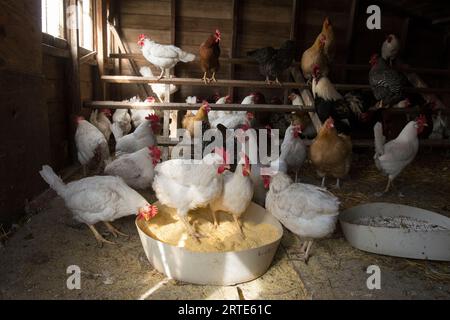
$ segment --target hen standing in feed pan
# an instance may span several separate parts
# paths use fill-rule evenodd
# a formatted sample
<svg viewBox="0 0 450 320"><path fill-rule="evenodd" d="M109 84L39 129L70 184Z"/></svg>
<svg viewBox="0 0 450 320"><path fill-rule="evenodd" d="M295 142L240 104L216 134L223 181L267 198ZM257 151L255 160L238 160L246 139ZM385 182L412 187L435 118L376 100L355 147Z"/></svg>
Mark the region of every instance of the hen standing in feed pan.
<svg viewBox="0 0 450 320"><path fill-rule="evenodd" d="M398 204L382 203L373 203L356 206L342 212L339 219L346 239L353 247L361 250L379 254L408 258L445 261L450 261L450 219L442 215L427 210Z"/></svg>
<svg viewBox="0 0 450 320"><path fill-rule="evenodd" d="M215 284L228 285L255 279L266 272L271 263L283 233L281 225L261 207L251 202L253 194L253 185L249 177L251 168L249 158L246 154L242 153L235 172L228 172L230 157L222 148L216 148L214 153L206 156L201 161L174 159L162 163L157 166L153 187L159 201L154 204L159 208L159 215L148 221L136 219L136 224L144 249L149 260L156 269L170 277L184 281L201 284ZM191 265L188 271L183 265ZM205 277L205 270L211 270Z"/></svg>

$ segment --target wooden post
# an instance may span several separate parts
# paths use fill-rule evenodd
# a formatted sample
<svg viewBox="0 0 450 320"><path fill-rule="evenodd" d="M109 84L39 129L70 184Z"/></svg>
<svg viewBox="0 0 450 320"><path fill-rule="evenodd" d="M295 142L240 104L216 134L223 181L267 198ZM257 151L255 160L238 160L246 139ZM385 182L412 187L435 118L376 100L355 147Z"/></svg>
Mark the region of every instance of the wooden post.
<svg viewBox="0 0 450 320"><path fill-rule="evenodd" d="M123 53L128 53L129 51L126 45L122 40L118 31L116 27L109 22L108 26L120 49ZM137 64L130 57L129 62L132 70L135 75L140 76L140 73ZM146 97L150 95L149 91L148 90L148 86L144 85L140 85L139 88L141 89L141 93Z"/></svg>
<svg viewBox="0 0 450 320"><path fill-rule="evenodd" d="M403 22L400 38L400 43L401 53L404 59L405 57L405 53L407 52L406 48L408 41L407 43L409 28L410 22L410 18L406 16Z"/></svg>
<svg viewBox="0 0 450 320"><path fill-rule="evenodd" d="M348 25L347 30L348 28L346 39L346 62L347 64L351 61L352 57L352 51L354 36L354 31L355 19L358 8L358 0L352 0L352 5L351 3L349 18ZM343 78L343 82L347 82L348 76L348 71L344 69Z"/></svg>
<svg viewBox="0 0 450 320"><path fill-rule="evenodd" d="M107 59L107 37L106 32L107 28L106 15L107 14L106 7L106 0L95 0L94 7L95 5L95 16L96 44L95 42L96 47L97 57L98 69L100 76L105 75L105 63ZM107 90L102 90L103 99L108 99L109 95ZM107 89L106 85L104 89Z"/></svg>
<svg viewBox="0 0 450 320"><path fill-rule="evenodd" d="M300 0L292 0L292 10L291 23L290 36L290 40L297 40L298 28L300 13ZM284 91L283 103L286 104L288 103L288 99L289 91L290 90L286 89Z"/></svg>
<svg viewBox="0 0 450 320"><path fill-rule="evenodd" d="M74 120L75 116L80 114L81 108L81 95L80 82L79 59L79 44L78 21L77 0L64 0L64 6L66 18L67 38L70 55L70 62L67 66L67 80L70 114L71 120ZM70 121L71 140L70 147L70 151L73 161L76 162L77 156L76 148L74 140L74 135L76 130L74 121Z"/></svg>
<svg viewBox="0 0 450 320"><path fill-rule="evenodd" d="M230 59L234 58L236 54L238 25L239 15L239 0L232 0L232 23L231 40L231 44L229 57ZM235 76L235 65L230 63L229 67L229 71L230 79L234 80ZM228 95L229 95L234 99L236 91L234 87L229 87L228 90Z"/></svg>

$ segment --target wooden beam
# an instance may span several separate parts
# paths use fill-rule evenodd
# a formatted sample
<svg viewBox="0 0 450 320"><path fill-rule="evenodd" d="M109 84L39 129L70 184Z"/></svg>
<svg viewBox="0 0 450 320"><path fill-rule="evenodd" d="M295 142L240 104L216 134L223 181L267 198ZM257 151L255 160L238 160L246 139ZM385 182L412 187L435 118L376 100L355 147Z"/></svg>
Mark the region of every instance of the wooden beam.
<svg viewBox="0 0 450 320"><path fill-rule="evenodd" d="M428 139L424 140L419 140L419 146L422 147L445 148L450 148L450 140L446 139L445 140L441 139ZM374 141L371 139L357 139L352 141L352 146L355 150L355 148L374 148ZM182 142L177 139L168 139L157 135L157 144L163 146L175 146ZM303 139L303 143L307 146L311 146L313 140L307 139Z"/></svg>
<svg viewBox="0 0 450 320"><path fill-rule="evenodd" d="M444 18L439 18L432 21L433 26L434 25L445 24L449 24L450 22L450 17L446 17Z"/></svg>
<svg viewBox="0 0 450 320"><path fill-rule="evenodd" d="M88 53L83 56L79 58L80 65L83 64L90 63L93 59L95 62L95 56L96 58L97 52L95 51ZM98 61L96 64L98 65Z"/></svg>
<svg viewBox="0 0 450 320"><path fill-rule="evenodd" d="M201 106L201 104L173 103L157 103L139 102L135 103L124 101L87 101L83 103L85 108L100 109L104 108L115 109L136 109L149 110L153 109L162 110L181 110L179 111L198 110ZM305 111L314 111L314 107L310 106L286 105L254 104L250 105L232 104L211 104L212 110L220 111L235 110L245 110L249 112L259 111L262 112L282 112Z"/></svg>
<svg viewBox="0 0 450 320"><path fill-rule="evenodd" d="M103 76L102 80L108 83L137 84L152 83L169 84L191 86L220 87L260 88L271 89L307 89L310 87L306 83L294 82L285 82L280 85L274 84L268 84L264 81L246 80L229 80L225 79L205 84L201 79L191 78L165 78L158 80L158 78L152 77L124 76ZM345 91L358 90L371 90L370 85L362 84L335 84L335 89ZM446 94L450 93L450 88L445 89L435 88L404 88L405 93L406 92L437 93Z"/></svg>
<svg viewBox="0 0 450 320"><path fill-rule="evenodd" d="M44 55L48 55L60 58L70 58L71 56L69 49L64 49L56 47L51 46L46 44L42 44L42 50Z"/></svg>
<svg viewBox="0 0 450 320"><path fill-rule="evenodd" d="M238 21L239 23L239 0L232 0L232 21L231 40L231 44L229 54L229 60L233 59L236 55L237 47ZM236 69L234 64L230 64L229 67L229 75L230 79L235 79L235 69ZM233 87L229 87L228 90L228 95L230 95L233 99L235 95L235 88Z"/></svg>
<svg viewBox="0 0 450 320"><path fill-rule="evenodd" d="M108 23L108 26L111 32L111 33L117 42L118 45L120 50L124 53L128 53L130 51L129 50L126 45L122 40L118 31L116 27L110 23ZM132 70L135 75L140 75L140 73L137 65L132 59L128 59ZM144 97L150 96L150 94L148 86L142 85L141 86L137 86L141 89L141 91Z"/></svg>

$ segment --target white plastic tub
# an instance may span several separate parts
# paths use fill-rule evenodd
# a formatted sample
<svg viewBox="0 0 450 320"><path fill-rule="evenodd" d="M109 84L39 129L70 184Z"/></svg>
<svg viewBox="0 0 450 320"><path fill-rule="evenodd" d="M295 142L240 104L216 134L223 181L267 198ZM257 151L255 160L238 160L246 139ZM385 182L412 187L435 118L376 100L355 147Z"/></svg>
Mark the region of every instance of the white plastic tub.
<svg viewBox="0 0 450 320"><path fill-rule="evenodd" d="M423 259L445 261L450 261L450 219L442 215L422 209L398 204L382 203L372 203L357 206L344 211L340 214L339 218L345 238L352 246L361 250L379 254L417 259ZM446 228L446 230L417 231L399 228L378 227L362 225L354 222L364 216L371 217L379 216L386 217L404 216L420 220Z"/></svg>
<svg viewBox="0 0 450 320"><path fill-rule="evenodd" d="M159 272L164 273L167 277L185 282L197 284L220 285L233 285L239 283L250 281L259 277L267 271L271 264L280 242L283 233L283 229L281 225L271 214L267 213L265 209L252 202L247 211L243 214L243 218L247 221L251 221L255 223L266 223L275 227L279 232L279 236L272 242L261 247L240 251L209 253L197 252L193 252L181 247L174 246L160 241L150 236L141 229L142 221L136 219L136 225L144 250L149 261ZM161 209L159 202L153 203Z"/></svg>

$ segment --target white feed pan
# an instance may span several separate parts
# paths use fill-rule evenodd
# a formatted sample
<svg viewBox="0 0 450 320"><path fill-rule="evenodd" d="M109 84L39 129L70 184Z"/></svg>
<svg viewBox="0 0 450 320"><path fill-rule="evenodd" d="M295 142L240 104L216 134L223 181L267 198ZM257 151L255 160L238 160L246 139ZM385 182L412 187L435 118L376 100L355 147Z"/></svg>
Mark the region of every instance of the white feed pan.
<svg viewBox="0 0 450 320"><path fill-rule="evenodd" d="M280 223L270 214L264 208L252 202L241 218L258 224L263 223L269 224L275 227L279 232L279 236L272 242L257 248L239 251L206 253L202 252L194 252L181 247L174 246L160 241L150 236L141 229L142 220L136 220L136 224L143 247L147 257L150 262L159 272L164 273L167 277L185 282L197 284L220 285L232 285L256 279L265 273L271 264L280 242L283 233L283 229ZM161 209L160 202L156 202L155 204Z"/></svg>
<svg viewBox="0 0 450 320"><path fill-rule="evenodd" d="M442 215L427 210L398 204L382 203L371 203L357 206L346 210L340 214L339 219L346 239L353 246L361 250L379 254L409 258L445 261L450 261L450 219ZM432 225L439 226L441 230L424 230L420 228L416 230L409 228L399 228L363 225L358 223L363 217L398 217L400 216L407 217L426 222Z"/></svg>

